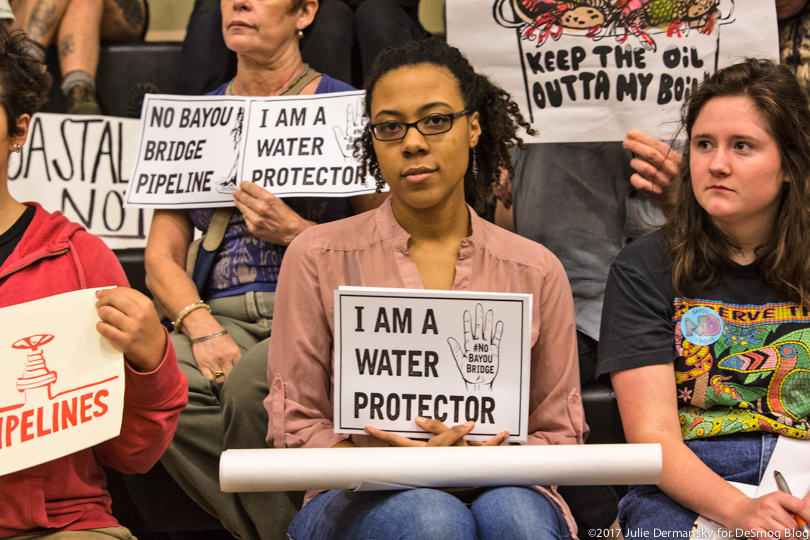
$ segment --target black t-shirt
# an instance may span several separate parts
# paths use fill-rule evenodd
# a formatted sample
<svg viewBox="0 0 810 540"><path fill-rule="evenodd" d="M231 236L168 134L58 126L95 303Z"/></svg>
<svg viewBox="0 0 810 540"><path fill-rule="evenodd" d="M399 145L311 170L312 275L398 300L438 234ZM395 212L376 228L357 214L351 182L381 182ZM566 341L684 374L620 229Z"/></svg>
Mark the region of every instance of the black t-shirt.
<svg viewBox="0 0 810 540"><path fill-rule="evenodd" d="M674 362L682 435L687 439L747 431L777 432L800 438L807 438L810 407L810 313L795 304L782 300L761 278L758 263L743 266L731 263L722 281L692 298L680 298L675 295L671 280L671 261L663 230L631 243L612 265L607 284L600 337L597 373L602 383L609 383L609 373L613 371Z"/></svg>
<svg viewBox="0 0 810 540"><path fill-rule="evenodd" d="M14 250L33 219L35 212L35 207L28 207L18 220L4 233L0 235L0 268L2 266Z"/></svg>

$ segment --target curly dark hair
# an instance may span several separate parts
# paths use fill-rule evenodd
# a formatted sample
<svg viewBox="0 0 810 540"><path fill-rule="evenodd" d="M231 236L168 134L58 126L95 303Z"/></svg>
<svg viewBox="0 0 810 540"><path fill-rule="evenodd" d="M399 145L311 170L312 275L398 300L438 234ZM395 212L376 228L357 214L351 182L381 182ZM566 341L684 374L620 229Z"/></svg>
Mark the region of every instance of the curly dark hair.
<svg viewBox="0 0 810 540"><path fill-rule="evenodd" d="M782 173L790 180L783 185L778 213L764 243L755 250L762 279L782 297L810 309L810 245L807 240L810 235L810 114L805 97L793 74L786 68L767 60L749 58L742 62L719 70L691 93L682 110L682 124L690 140L693 126L706 103L715 97L740 96L748 98L764 119L767 130L779 148ZM673 284L678 294L694 295L718 282L729 268L731 248L736 247L730 238L714 225L710 216L698 203L693 192L690 165L690 149L687 143L679 172L668 189L665 228L673 258Z"/></svg>
<svg viewBox="0 0 810 540"><path fill-rule="evenodd" d="M34 115L47 99L52 81L43 64L31 56L25 43L26 37L25 33L20 30L9 32L4 25L0 25L0 102L5 112L9 137L21 135L22 131L17 126L18 120L22 114Z"/></svg>
<svg viewBox="0 0 810 540"><path fill-rule="evenodd" d="M509 149L517 144L523 150L527 146L517 134L519 127L524 128L531 136L537 133L525 119L510 94L490 81L488 77L477 73L462 53L439 38L429 38L424 40L410 42L399 48L388 48L381 52L376 59L365 82L365 98L364 115L367 121L370 117L371 101L376 84L386 74L402 67L429 64L448 70L456 80L466 109L479 112L479 122L482 130L477 146L478 152L470 151L469 163L465 177L465 193L473 195L476 209L480 210L491 192L493 185L501 181L504 173L507 180L511 180L514 174ZM368 173L376 178L378 193L383 188L384 182L373 146L373 139L370 130L365 130L362 136L354 140L354 155L360 162L360 176L365 177ZM473 174L473 163L477 163L478 175Z"/></svg>

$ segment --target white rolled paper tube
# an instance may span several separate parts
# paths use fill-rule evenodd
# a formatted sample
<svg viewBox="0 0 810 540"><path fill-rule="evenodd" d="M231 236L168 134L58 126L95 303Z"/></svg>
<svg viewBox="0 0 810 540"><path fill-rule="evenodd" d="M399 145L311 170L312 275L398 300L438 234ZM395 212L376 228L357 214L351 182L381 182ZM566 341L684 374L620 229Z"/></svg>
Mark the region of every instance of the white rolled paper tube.
<svg viewBox="0 0 810 540"><path fill-rule="evenodd" d="M340 489L354 489L363 484L391 484L413 487L452 487L518 485L600 485L655 484L660 483L662 467L661 447L657 444L610 444L606 445L504 446L489 447L341 448L227 450L222 454L220 462L220 488L226 492L293 491Z"/></svg>

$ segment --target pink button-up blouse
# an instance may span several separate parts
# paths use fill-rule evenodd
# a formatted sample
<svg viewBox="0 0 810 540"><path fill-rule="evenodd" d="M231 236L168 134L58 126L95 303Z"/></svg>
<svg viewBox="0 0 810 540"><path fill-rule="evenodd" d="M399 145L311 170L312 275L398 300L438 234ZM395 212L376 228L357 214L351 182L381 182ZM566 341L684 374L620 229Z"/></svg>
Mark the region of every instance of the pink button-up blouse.
<svg viewBox="0 0 810 540"><path fill-rule="evenodd" d="M333 428L333 368L334 292L340 285L424 289L416 264L408 252L409 235L394 218L389 197L378 209L335 222L309 228L296 238L287 249L281 269L275 301L274 326L269 348L268 380L271 390L264 404L269 414L268 444L271 448L330 447L347 438L357 446L385 446L369 436L337 434ZM541 245L504 230L480 218L470 209L472 235L462 240L452 290L532 294L531 371L529 406L528 444L581 444L588 431L581 402L573 300L564 269L554 255ZM577 530L567 505L553 488L540 488L555 500L562 510L573 533Z"/></svg>

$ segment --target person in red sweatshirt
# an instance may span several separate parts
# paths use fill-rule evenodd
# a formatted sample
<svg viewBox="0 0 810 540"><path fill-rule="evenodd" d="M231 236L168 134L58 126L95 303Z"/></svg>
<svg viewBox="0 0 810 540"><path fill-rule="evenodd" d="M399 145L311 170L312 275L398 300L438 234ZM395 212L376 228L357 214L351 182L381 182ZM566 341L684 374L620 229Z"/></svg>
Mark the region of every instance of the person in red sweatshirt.
<svg viewBox="0 0 810 540"><path fill-rule="evenodd" d="M19 537L34 538L59 532L69 538L86 539L135 538L113 518L103 465L128 473L143 473L150 469L171 441L179 414L187 402L187 383L176 363L174 351L151 303L146 296L128 287L127 279L114 254L103 242L57 212L49 213L36 203L19 203L8 192L8 163L11 152L19 151L26 140L31 117L48 96L50 78L40 63L25 53L23 32L10 33L0 24L0 217L0 308L80 289L118 286L96 292L99 320L96 330L125 355L125 388L124 409L120 435L103 443L27 469L0 476L0 538Z"/></svg>

